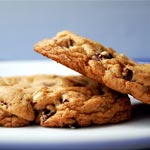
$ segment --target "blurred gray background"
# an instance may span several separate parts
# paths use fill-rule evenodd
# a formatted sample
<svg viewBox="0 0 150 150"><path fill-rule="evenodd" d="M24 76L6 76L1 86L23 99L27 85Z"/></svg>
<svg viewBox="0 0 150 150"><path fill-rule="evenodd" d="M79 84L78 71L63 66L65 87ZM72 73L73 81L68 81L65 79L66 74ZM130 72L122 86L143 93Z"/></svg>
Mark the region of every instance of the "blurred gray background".
<svg viewBox="0 0 150 150"><path fill-rule="evenodd" d="M31 1L23 0L18 1L16 0L0 0L0 60L20 60L43 59L48 59L33 51L33 45L40 40L49 37L53 37L58 32L65 29L72 31L80 35L90 38L99 42L106 46L111 47L115 49L119 52L124 53L131 58L138 60L150 60L150 0L79 0L73 1L64 0L58 1L60 0L29 0Z"/></svg>

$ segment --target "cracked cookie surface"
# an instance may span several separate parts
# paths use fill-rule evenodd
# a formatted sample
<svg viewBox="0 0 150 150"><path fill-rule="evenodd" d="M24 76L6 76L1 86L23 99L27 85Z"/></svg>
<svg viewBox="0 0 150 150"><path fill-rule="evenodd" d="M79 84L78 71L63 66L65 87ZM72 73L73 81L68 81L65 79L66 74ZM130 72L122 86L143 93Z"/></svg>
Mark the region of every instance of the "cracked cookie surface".
<svg viewBox="0 0 150 150"><path fill-rule="evenodd" d="M109 123L118 123L130 119L131 111L131 105L128 96L112 90L101 84L83 76L68 76L46 75L35 75L33 76L11 77L4 78L0 78L0 125L8 127L16 127L30 125L34 123L39 124L46 127L70 127L70 128L104 124Z"/></svg>
<svg viewBox="0 0 150 150"><path fill-rule="evenodd" d="M50 88L46 87L45 87L36 92L33 98L33 102L37 104L34 106L38 109L39 115L39 120L38 120L42 126L51 127L72 127L74 128L95 125L99 125L109 123L116 123L121 122L130 118L130 102L127 96L119 93L119 94L113 91L106 90L101 87L97 89L90 88L84 87L69 87L61 88L54 92ZM44 103L42 102L43 98L44 96Z"/></svg>
<svg viewBox="0 0 150 150"><path fill-rule="evenodd" d="M104 84L110 88L125 94L130 94L137 99L138 99L145 103L150 103L150 64L139 64L126 57L124 54L120 54L111 48L104 47L102 44L96 42L86 38L77 35L69 31L63 31L59 33L52 39L46 39L35 44L34 49L38 52L45 56L54 60L74 70L86 76L99 82Z"/></svg>

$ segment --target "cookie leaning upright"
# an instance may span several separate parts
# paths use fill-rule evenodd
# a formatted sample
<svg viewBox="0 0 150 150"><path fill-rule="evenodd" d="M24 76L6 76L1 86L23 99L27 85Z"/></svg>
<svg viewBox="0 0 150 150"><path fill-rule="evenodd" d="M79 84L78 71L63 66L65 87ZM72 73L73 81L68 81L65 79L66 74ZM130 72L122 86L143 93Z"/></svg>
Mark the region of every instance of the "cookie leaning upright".
<svg viewBox="0 0 150 150"><path fill-rule="evenodd" d="M50 58L76 71L80 73L101 83L103 83L110 88L125 94L130 94L141 101L146 103L150 103L150 69L145 69L150 67L146 65L139 64L131 60L124 55L118 53L111 48L105 47L99 43L83 37L77 35L71 32L67 31L63 31L59 33L54 38L50 39L46 39L34 45L34 49L41 54Z"/></svg>

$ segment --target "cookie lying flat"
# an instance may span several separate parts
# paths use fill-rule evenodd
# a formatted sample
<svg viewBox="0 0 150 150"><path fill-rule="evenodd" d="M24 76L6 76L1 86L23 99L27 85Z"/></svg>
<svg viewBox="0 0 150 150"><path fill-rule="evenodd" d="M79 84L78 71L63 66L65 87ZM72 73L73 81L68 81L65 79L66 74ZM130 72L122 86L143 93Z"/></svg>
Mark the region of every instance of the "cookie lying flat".
<svg viewBox="0 0 150 150"><path fill-rule="evenodd" d="M72 69L82 74L99 82L104 84L110 88L125 94L130 94L136 98L146 103L150 103L150 73L149 69L150 65L142 65L135 62L131 60L124 55L123 54L119 54L112 49L105 47L99 43L93 41L79 36L68 31L63 31L59 33L54 38L50 39L46 39L34 45L34 49L38 52Z"/></svg>
<svg viewBox="0 0 150 150"><path fill-rule="evenodd" d="M32 76L22 76L10 77L6 77L0 78L0 125L8 127L14 127L25 126L30 124L34 122L35 118L36 119L34 106L32 101L33 99L33 93L37 90L43 87L48 86L52 86L54 87L59 85L60 86L64 86L64 85L68 86L70 83L70 81L67 85L68 80L66 80L58 76L52 75L36 75Z"/></svg>
<svg viewBox="0 0 150 150"><path fill-rule="evenodd" d="M110 89L92 80L82 76L66 76L44 75L36 75L34 76L15 77L1 78L0 81L0 125L8 127L26 126L34 123L39 124L43 126L50 127L80 127L94 125L99 125L109 123L116 123L124 121L130 119L131 111L131 105L128 96L117 92Z"/></svg>
<svg viewBox="0 0 150 150"><path fill-rule="evenodd" d="M130 118L130 104L129 100L126 95L118 94L112 91L106 90L103 88L95 89L83 87L69 87L61 88L55 91L54 91L50 88L46 87L36 92L33 98L33 102L37 104L35 106L39 113L38 120L37 120L42 126L51 127L71 127L75 128L78 127L82 127L94 125L99 125L109 123L117 123L121 122ZM103 90L103 92L100 91ZM43 100L44 97L44 102Z"/></svg>
<svg viewBox="0 0 150 150"><path fill-rule="evenodd" d="M32 94L29 92L28 92L21 88L16 88L8 86L0 86L0 125L2 125L8 127L15 127L24 126L30 124L35 118L34 110L31 103L32 103Z"/></svg>
<svg viewBox="0 0 150 150"><path fill-rule="evenodd" d="M26 126L30 124L30 121L27 120L12 114L4 111L0 109L0 124L1 126L10 127L15 127Z"/></svg>
<svg viewBox="0 0 150 150"><path fill-rule="evenodd" d="M52 86L47 86L40 89L33 94L33 101L34 107L39 113L37 118L37 122L43 126L50 127L81 127L95 125L99 125L109 123L117 123L126 120L130 119L130 114L131 108L130 101L127 95L121 94L106 87L100 84L85 77L81 76L70 76L62 78L68 81L64 86L56 86L55 88Z"/></svg>

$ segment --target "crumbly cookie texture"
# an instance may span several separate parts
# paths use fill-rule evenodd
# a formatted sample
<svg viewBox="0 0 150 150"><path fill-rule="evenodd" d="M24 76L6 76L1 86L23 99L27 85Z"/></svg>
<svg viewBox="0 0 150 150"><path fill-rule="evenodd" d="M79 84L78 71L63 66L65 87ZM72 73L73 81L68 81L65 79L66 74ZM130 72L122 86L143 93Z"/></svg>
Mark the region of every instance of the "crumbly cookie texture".
<svg viewBox="0 0 150 150"><path fill-rule="evenodd" d="M92 89L85 87L69 87L61 88L55 91L54 92L51 88L45 87L36 92L33 98L33 102L37 104L35 106L39 113L39 121L42 126L51 127L70 127L74 128L95 125L99 125L109 123L117 123L122 121L127 120L130 118L130 102L127 96L125 95L119 94L119 95L113 91L102 88L102 87L98 89ZM44 96L44 103L42 102Z"/></svg>
<svg viewBox="0 0 150 150"><path fill-rule="evenodd" d="M19 126L28 125L29 123L29 122L33 121L35 117L34 112L34 110L31 104L32 102L32 96L30 92L29 93L25 91L25 90L21 88L17 88L6 86L0 86L0 124L6 126Z"/></svg>
<svg viewBox="0 0 150 150"><path fill-rule="evenodd" d="M131 113L131 106L130 101L127 95L114 91L101 84L83 76L68 76L46 75L33 75L35 76L12 77L0 78L0 125L7 127L15 127L24 126L36 123L46 127L72 127L70 128L104 124L109 123L118 123L130 119Z"/></svg>
<svg viewBox="0 0 150 150"><path fill-rule="evenodd" d="M17 127L26 126L30 124L30 121L27 120L12 114L13 113L10 113L1 109L0 110L0 125L6 127Z"/></svg>
<svg viewBox="0 0 150 150"><path fill-rule="evenodd" d="M150 103L150 64L139 64L126 57L124 54L120 54L111 48L104 47L102 44L96 42L86 38L77 35L71 32L67 31L63 31L59 33L54 38L50 39L46 39L35 44L34 49L38 52L45 56L54 60L74 70L86 76L99 82L104 84L110 88L125 94L131 94L131 95L145 103Z"/></svg>

